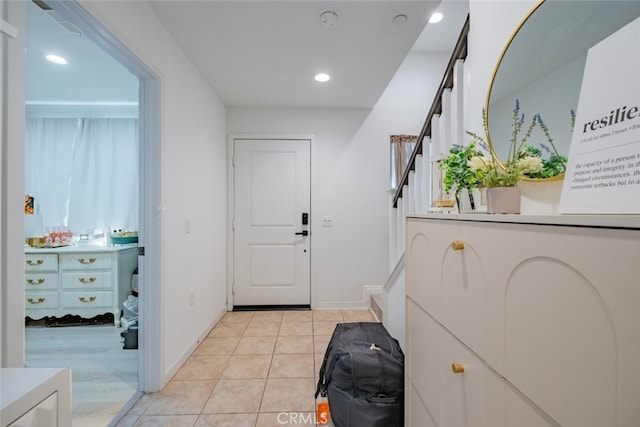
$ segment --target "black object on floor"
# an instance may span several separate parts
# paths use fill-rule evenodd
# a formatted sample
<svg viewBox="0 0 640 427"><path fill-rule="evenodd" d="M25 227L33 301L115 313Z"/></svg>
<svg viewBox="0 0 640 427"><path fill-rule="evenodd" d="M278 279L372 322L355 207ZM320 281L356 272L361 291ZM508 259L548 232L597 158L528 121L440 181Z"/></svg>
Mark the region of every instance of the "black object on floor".
<svg viewBox="0 0 640 427"><path fill-rule="evenodd" d="M320 369L316 395L327 396L330 414L334 427L404 427L404 355L397 340L391 336L381 323L367 322L337 324L327 348L323 363Z"/></svg>
<svg viewBox="0 0 640 427"><path fill-rule="evenodd" d="M131 326L120 334L123 339L123 349L138 349L138 326Z"/></svg>

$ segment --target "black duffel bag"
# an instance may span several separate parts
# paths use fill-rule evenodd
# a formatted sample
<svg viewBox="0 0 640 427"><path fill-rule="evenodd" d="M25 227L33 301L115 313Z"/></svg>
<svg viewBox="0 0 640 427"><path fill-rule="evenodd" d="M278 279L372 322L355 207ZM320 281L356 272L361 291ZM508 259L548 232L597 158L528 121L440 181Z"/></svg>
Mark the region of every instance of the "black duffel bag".
<svg viewBox="0 0 640 427"><path fill-rule="evenodd" d="M319 380L316 391L316 398L320 395L328 399L331 420L336 427L404 427L404 355L397 340L392 337L381 323L367 322L337 324L327 348L322 366L319 372Z"/></svg>

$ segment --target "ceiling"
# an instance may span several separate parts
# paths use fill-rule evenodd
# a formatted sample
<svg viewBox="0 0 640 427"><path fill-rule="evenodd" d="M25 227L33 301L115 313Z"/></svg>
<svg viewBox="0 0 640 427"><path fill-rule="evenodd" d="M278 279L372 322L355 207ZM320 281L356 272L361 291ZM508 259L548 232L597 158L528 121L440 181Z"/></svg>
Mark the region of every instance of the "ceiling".
<svg viewBox="0 0 640 427"><path fill-rule="evenodd" d="M468 0L392 1L290 1L203 1L175 0L171 1L148 1L150 6L225 104L232 107L372 108L409 52L451 52L468 11ZM32 105L67 104L97 104L114 105L137 102L138 80L84 36L68 30L74 28L53 11L46 12L31 2L27 4L27 103ZM69 65L61 66L48 63L42 55L51 50L69 59ZM446 17L440 24L426 24L427 19L434 10L442 11ZM337 14L337 23L323 25L321 13L331 10ZM333 76L328 83L315 82L312 76L322 71Z"/></svg>

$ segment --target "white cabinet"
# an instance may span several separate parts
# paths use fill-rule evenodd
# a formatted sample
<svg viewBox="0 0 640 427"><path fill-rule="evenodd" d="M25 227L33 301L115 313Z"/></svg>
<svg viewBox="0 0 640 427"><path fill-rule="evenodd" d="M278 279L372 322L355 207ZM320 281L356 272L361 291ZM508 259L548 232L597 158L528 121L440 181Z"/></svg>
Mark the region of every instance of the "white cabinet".
<svg viewBox="0 0 640 427"><path fill-rule="evenodd" d="M67 368L2 368L0 372L0 427L66 427L71 426L71 370Z"/></svg>
<svg viewBox="0 0 640 427"><path fill-rule="evenodd" d="M23 415L18 419L10 424L9 427L46 427L57 426L57 391L54 392Z"/></svg>
<svg viewBox="0 0 640 427"><path fill-rule="evenodd" d="M623 228L539 224L520 222L475 221L433 216L409 218L407 225L407 392L417 394L408 403L422 402L437 426L558 426L576 427L601 426L622 427L639 425L640 413L637 397L640 393L640 343L637 339L637 326L640 322L640 228L631 226ZM450 367L455 362L464 367L464 373L453 374Z"/></svg>
<svg viewBox="0 0 640 427"><path fill-rule="evenodd" d="M37 320L46 316L59 317L70 314L89 318L109 312L114 314L115 326L119 325L122 304L130 293L132 273L137 266L137 247L68 247L53 249L28 249L25 255L25 299L26 315Z"/></svg>

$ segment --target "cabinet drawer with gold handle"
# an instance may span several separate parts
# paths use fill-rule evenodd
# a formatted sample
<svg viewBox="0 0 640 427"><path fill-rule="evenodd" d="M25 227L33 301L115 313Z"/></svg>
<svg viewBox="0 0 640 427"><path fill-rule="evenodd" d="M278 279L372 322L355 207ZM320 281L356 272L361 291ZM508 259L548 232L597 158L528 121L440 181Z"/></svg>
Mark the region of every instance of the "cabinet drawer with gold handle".
<svg viewBox="0 0 640 427"><path fill-rule="evenodd" d="M35 292L31 293L27 292L25 295L25 308L27 312L31 310L54 309L58 308L59 304L59 298L57 293L53 292Z"/></svg>
<svg viewBox="0 0 640 427"><path fill-rule="evenodd" d="M455 251L457 251L464 250L465 246L463 241L458 240L451 242L451 248Z"/></svg>
<svg viewBox="0 0 640 427"><path fill-rule="evenodd" d="M32 273L28 274L25 274L25 291L33 290L58 289L58 275L54 273Z"/></svg>
<svg viewBox="0 0 640 427"><path fill-rule="evenodd" d="M453 373L456 374L464 373L464 365L460 363L452 363L451 368Z"/></svg>
<svg viewBox="0 0 640 427"><path fill-rule="evenodd" d="M63 290L85 290L89 289L94 290L111 290L113 287L112 279L113 275L110 271L92 271L76 272L66 272L61 275L62 287Z"/></svg>
<svg viewBox="0 0 640 427"><path fill-rule="evenodd" d="M58 267L58 258L56 254L25 254L25 272L36 271L57 271Z"/></svg>
<svg viewBox="0 0 640 427"><path fill-rule="evenodd" d="M62 271L73 270L90 270L111 269L111 254L107 253L65 253L61 255L60 264L61 262L60 268Z"/></svg>
<svg viewBox="0 0 640 427"><path fill-rule="evenodd" d="M114 295L112 291L99 291L97 292L64 292L61 294L62 304L65 309L72 309L71 312L75 309L81 309L108 308L112 307ZM106 312L106 309L100 312ZM96 314L100 314L97 311Z"/></svg>

